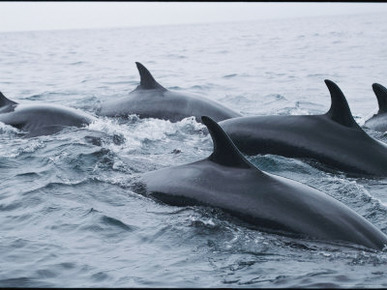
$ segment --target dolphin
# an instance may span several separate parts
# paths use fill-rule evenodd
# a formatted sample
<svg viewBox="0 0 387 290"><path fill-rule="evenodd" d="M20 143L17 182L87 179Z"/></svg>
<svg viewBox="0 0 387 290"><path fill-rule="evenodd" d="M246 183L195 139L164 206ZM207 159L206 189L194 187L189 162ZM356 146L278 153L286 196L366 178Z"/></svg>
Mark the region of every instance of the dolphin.
<svg viewBox="0 0 387 290"><path fill-rule="evenodd" d="M348 175L361 176L376 176L383 177L387 176L387 144L372 138L357 124L352 115L345 97L339 87L330 80L324 80L330 92L332 101L330 109L327 113L320 115L261 116L241 117L223 121L219 123L240 150L247 155L266 154L271 154L308 160L316 160L327 167L343 171Z"/></svg>
<svg viewBox="0 0 387 290"><path fill-rule="evenodd" d="M265 172L257 168L245 158L218 124L208 117L203 116L202 121L207 127L212 138L214 147L213 152L208 158L188 164L151 171L140 176L137 185L140 194L153 198L174 206L201 205L217 207L243 220L253 224L264 230L281 234L330 241L339 241L363 246L374 249L381 250L387 245L387 236L364 218L339 201L315 189L292 180Z"/></svg>
<svg viewBox="0 0 387 290"><path fill-rule="evenodd" d="M87 125L96 120L96 118L79 110L59 105L41 104L19 104L7 98L0 92L0 122L7 124L26 132L25 137L32 137L53 134L63 129L63 128L72 126L79 127Z"/></svg>
<svg viewBox="0 0 387 290"><path fill-rule="evenodd" d="M136 62L137 67L141 78L140 85L127 96L119 99L104 102L97 111L98 115L113 117L119 117L126 118L128 115L135 114L142 118L154 118L168 120L174 122L179 121L187 117L194 116L199 123L202 115L207 115L218 121L240 116L242 115L226 107L219 103L206 98L184 93L169 91L158 83L147 69L141 63Z"/></svg>
<svg viewBox="0 0 387 290"><path fill-rule="evenodd" d="M379 107L378 113L374 115L368 120L365 122L365 126L376 131L386 132L387 130L387 89L383 86L375 82L372 86L374 92L377 98Z"/></svg>

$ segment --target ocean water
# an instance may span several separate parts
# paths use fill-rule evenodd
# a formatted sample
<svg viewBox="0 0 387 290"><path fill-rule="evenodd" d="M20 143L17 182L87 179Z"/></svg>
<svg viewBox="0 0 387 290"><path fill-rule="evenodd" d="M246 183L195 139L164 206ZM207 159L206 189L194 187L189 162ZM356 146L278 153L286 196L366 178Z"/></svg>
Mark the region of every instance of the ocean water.
<svg viewBox="0 0 387 290"><path fill-rule="evenodd" d="M23 287L349 287L387 288L387 251L376 252L334 243L316 243L262 232L229 216L216 208L204 207L175 207L163 204L135 193L135 179L143 172L200 160L212 153L212 140L203 131L203 126L190 117L176 123L153 119L140 119L134 115L126 123L110 118L102 118L85 128L69 128L54 135L22 139L16 129L0 123L0 286ZM93 114L103 101L123 97L139 84L139 76L134 62L139 61L148 68L160 84L171 90L193 93L218 101L245 115L296 114L321 114L330 108L330 96L323 79L330 79L338 84L346 95L354 117L361 124L377 110L377 103L371 87L375 81L387 86L387 20L384 14L358 15L272 20L252 22L86 30L0 33L0 90L9 98L20 103L52 103L78 108ZM326 172L303 161L271 155L247 157L260 169L312 186L339 200L370 221L387 235L387 178L350 178L341 172ZM386 134L367 131L372 136L387 143Z"/></svg>

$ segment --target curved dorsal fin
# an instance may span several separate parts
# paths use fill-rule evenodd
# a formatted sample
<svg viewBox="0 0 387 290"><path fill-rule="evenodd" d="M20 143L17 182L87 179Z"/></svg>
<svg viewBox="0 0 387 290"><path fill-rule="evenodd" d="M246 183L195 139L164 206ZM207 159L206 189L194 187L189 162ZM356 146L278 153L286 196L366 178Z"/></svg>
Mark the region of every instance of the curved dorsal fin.
<svg viewBox="0 0 387 290"><path fill-rule="evenodd" d="M210 160L220 165L241 168L252 168L254 167L240 152L234 144L230 138L216 122L209 117L205 116L202 116L202 121L204 125L206 125L212 138L214 146L214 150L212 154L207 158Z"/></svg>
<svg viewBox="0 0 387 290"><path fill-rule="evenodd" d="M136 89L150 90L151 89L158 89L164 91L166 91L167 90L156 81L146 67L141 64L142 63L136 62L136 65L138 69L140 76L140 84Z"/></svg>
<svg viewBox="0 0 387 290"><path fill-rule="evenodd" d="M7 98L0 92L0 108L4 106L17 104L16 102L12 101Z"/></svg>
<svg viewBox="0 0 387 290"><path fill-rule="evenodd" d="M373 90L376 95L378 101L379 109L378 113L383 113L387 112L387 89L383 86L377 83L374 83L372 86Z"/></svg>
<svg viewBox="0 0 387 290"><path fill-rule="evenodd" d="M344 126L349 127L356 128L360 128L354 119L351 112L346 99L343 93L339 87L333 82L329 80L324 80L330 92L331 96L331 106L329 111L325 115L334 121Z"/></svg>

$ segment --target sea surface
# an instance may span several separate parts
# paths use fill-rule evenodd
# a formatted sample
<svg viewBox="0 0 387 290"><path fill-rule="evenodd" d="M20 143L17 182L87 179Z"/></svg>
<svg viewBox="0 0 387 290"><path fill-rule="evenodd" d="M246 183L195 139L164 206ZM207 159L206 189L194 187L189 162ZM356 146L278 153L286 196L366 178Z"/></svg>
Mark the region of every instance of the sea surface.
<svg viewBox="0 0 387 290"><path fill-rule="evenodd" d="M198 206L180 207L169 206L135 193L135 179L144 172L204 159L212 153L212 141L202 125L190 117L176 123L154 119L140 119L133 114L127 122L102 117L85 128L68 128L54 135L22 139L18 130L0 123L0 287L296 287L387 288L387 251L369 251L362 248L297 239L263 232L243 223L215 208ZM323 79L330 79L340 86L346 96L355 119L360 125L377 111L377 102L371 86L374 81L387 86L387 19L383 13L358 15L269 20L251 22L103 29L0 33L0 91L18 103L45 103L66 105L94 114L103 101L124 97L140 83L135 61L140 62L148 68L158 82L170 90L191 93L218 101L245 115L292 115L325 113L330 107L330 96ZM271 155L248 156L259 169L312 186L344 203L387 234L387 178L352 178L339 171L327 171L305 161ZM368 130L369 135L387 143L387 134Z"/></svg>

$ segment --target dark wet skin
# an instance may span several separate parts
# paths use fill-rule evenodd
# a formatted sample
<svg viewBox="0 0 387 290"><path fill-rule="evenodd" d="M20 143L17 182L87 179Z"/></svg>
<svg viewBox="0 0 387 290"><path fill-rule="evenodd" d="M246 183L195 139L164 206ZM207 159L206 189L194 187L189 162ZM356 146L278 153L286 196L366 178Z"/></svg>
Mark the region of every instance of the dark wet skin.
<svg viewBox="0 0 387 290"><path fill-rule="evenodd" d="M33 104L29 105L25 104L18 104L8 99L2 94L0 92L0 122L7 124L19 129L24 132L26 137L31 137L45 135L50 135L58 132L64 128L69 127L81 127L89 124L95 120L95 117L79 110L63 106L46 104Z"/></svg>
<svg viewBox="0 0 387 290"><path fill-rule="evenodd" d="M387 242L387 236L365 219L345 205L333 198L315 189L294 181L261 171L244 157L217 123L207 117L203 117L203 122L207 127L214 142L214 151L212 155L203 160L184 165L166 168L146 173L140 177L145 190L141 193L174 206L203 205L218 207L243 220L269 231L296 234L321 240L342 241L363 246L374 249L381 250Z"/></svg>
<svg viewBox="0 0 387 290"><path fill-rule="evenodd" d="M332 105L329 111L324 115L276 116L264 116L242 117L223 121L219 124L243 153L251 155L262 154L271 154L294 158L313 159L331 168L345 172L349 175L374 176L387 177L387 145L369 136L365 131L360 128L353 118L344 95L335 83L329 81L325 81L331 93Z"/></svg>
<svg viewBox="0 0 387 290"><path fill-rule="evenodd" d="M103 103L97 114L102 116L126 118L128 115L135 114L142 118L154 118L168 120L175 122L188 117L194 116L198 122L201 122L201 116L206 115L212 117L215 121L219 121L241 116L240 114L221 104L206 98L184 93L169 91L156 82L148 70L141 63L136 63L141 79L140 85L127 96L117 100L107 101Z"/></svg>

